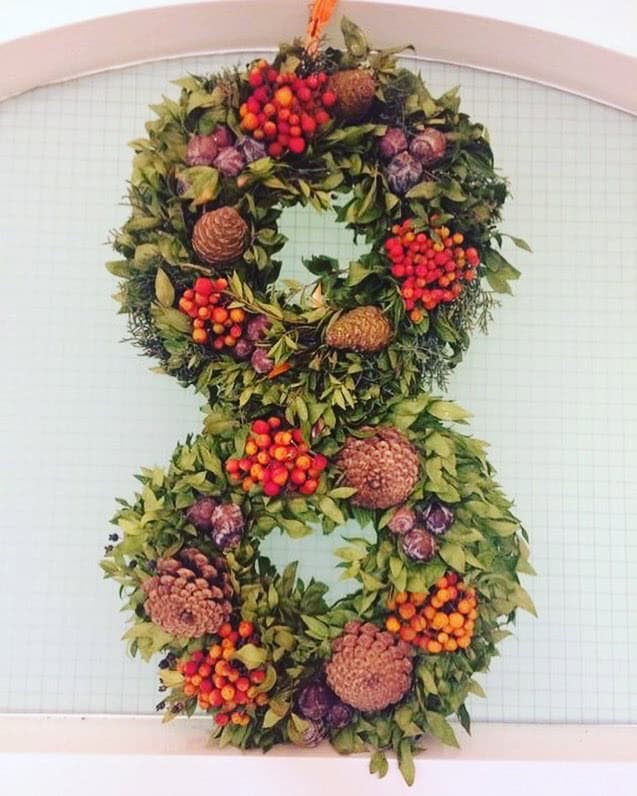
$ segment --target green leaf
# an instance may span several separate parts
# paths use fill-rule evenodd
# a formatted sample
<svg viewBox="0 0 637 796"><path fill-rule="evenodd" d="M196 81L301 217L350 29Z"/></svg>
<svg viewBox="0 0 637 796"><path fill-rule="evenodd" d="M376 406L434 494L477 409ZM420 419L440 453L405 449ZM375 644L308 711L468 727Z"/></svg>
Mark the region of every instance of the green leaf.
<svg viewBox="0 0 637 796"><path fill-rule="evenodd" d="M515 589L510 598L521 608L536 617L537 617L537 611L533 602L529 594L523 587L518 584L517 583Z"/></svg>
<svg viewBox="0 0 637 796"><path fill-rule="evenodd" d="M370 757L369 770L370 774L377 774L379 778L383 778L388 773L388 762L384 753L379 750L375 750Z"/></svg>
<svg viewBox="0 0 637 796"><path fill-rule="evenodd" d="M340 525L345 523L345 518L342 512L338 507L334 500L330 497L326 496L319 501L319 507L322 512L336 523Z"/></svg>
<svg viewBox="0 0 637 796"><path fill-rule="evenodd" d="M433 402L428 405L427 410L431 415L441 420L448 421L464 421L472 415L457 404L450 402L438 400Z"/></svg>
<svg viewBox="0 0 637 796"><path fill-rule="evenodd" d="M432 199L440 193L440 188L437 182L433 181L422 181L407 191L406 196L408 198L415 198Z"/></svg>
<svg viewBox="0 0 637 796"><path fill-rule="evenodd" d="M348 498L355 494L358 490L352 487L338 487L329 491L328 494L331 497L337 499L343 499Z"/></svg>
<svg viewBox="0 0 637 796"><path fill-rule="evenodd" d="M319 640L324 640L329 638L329 627L322 621L314 617L302 614L301 617L302 620L308 628L308 635Z"/></svg>
<svg viewBox="0 0 637 796"><path fill-rule="evenodd" d="M413 751L412 742L408 739L404 739L399 743L398 751L399 769L406 783L411 786L414 782L415 778L415 768L413 758Z"/></svg>
<svg viewBox="0 0 637 796"><path fill-rule="evenodd" d="M246 644L236 651L232 657L245 665L247 669L252 670L264 665L267 660L268 653L266 649L262 647L258 647L253 644L249 643Z"/></svg>
<svg viewBox="0 0 637 796"><path fill-rule="evenodd" d="M506 233L502 233L504 237L508 238L513 242L515 246L532 254L532 250L530 246L524 239L507 234Z"/></svg>
<svg viewBox="0 0 637 796"><path fill-rule="evenodd" d="M175 299L175 291L170 279L163 269L158 268L155 279L155 295L160 305L164 307L172 307Z"/></svg>
<svg viewBox="0 0 637 796"><path fill-rule="evenodd" d="M475 695L481 698L486 698L486 694L484 690L480 684L476 680L471 679L468 683L468 690Z"/></svg>
<svg viewBox="0 0 637 796"><path fill-rule="evenodd" d="M425 711L427 724L433 735L446 745L460 748L452 727L448 721L439 713L432 711Z"/></svg>
<svg viewBox="0 0 637 796"><path fill-rule="evenodd" d="M341 30L347 51L353 56L358 59L364 58L369 52L369 46L367 40L362 31L359 27L346 17L343 17L341 21Z"/></svg>
<svg viewBox="0 0 637 796"><path fill-rule="evenodd" d="M444 543L439 552L440 557L455 570L462 573L465 568L465 554L463 550L459 545L450 543Z"/></svg>

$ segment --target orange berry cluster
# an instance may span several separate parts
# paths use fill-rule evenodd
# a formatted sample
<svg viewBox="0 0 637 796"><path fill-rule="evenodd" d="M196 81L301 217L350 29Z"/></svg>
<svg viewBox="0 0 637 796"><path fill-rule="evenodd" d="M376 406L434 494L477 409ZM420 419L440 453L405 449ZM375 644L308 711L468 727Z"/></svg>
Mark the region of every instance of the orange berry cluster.
<svg viewBox="0 0 637 796"><path fill-rule="evenodd" d="M244 310L240 308L228 309L225 305L230 300L223 294L229 284L225 278L212 279L201 277L195 281L194 288L185 290L178 303L179 309L193 319L192 339L196 343L203 345L210 341L214 349L234 348L238 340L242 337L247 316Z"/></svg>
<svg viewBox="0 0 637 796"><path fill-rule="evenodd" d="M248 74L248 83L254 90L248 99L240 107L241 129L252 136L255 140L267 142L267 153L273 157L280 157L288 151L299 155L305 150L307 141L313 136L317 128L329 122L331 117L327 110L336 103L337 98L334 92L325 88L327 77L323 71L303 78L291 73L283 74L263 60L259 60Z"/></svg>
<svg viewBox="0 0 637 796"><path fill-rule="evenodd" d="M207 650L199 650L177 664L177 670L185 676L183 689L186 696L197 698L199 707L205 710L216 710L215 721L217 725L224 726L230 723L241 726L247 725L253 716L255 707L264 706L269 702L267 694L259 692L258 687L265 680L266 672L261 668L249 671L238 661L232 659L239 643L251 641L254 631L252 623L241 621L235 631L230 623L223 624L218 633L219 641L211 645Z"/></svg>
<svg viewBox="0 0 637 796"><path fill-rule="evenodd" d="M249 492L260 483L265 496L273 497L278 495L286 488L291 491L297 491L304 495L311 495L317 490L321 472L328 466L328 460L321 454L313 454L305 441L300 428L283 428L281 419L275 416L266 419L258 419L251 424L250 431L245 444L244 455L241 459L231 458L226 461L225 469L233 480L241 481L242 490Z"/></svg>
<svg viewBox="0 0 637 796"><path fill-rule="evenodd" d="M387 603L389 610L396 611L385 620L386 631L400 636L401 640L413 644L428 653L453 652L468 648L473 637L477 615L477 601L475 589L464 584L455 573L449 573L440 578L429 594L423 593L397 592Z"/></svg>
<svg viewBox="0 0 637 796"><path fill-rule="evenodd" d="M480 260L478 252L474 247L463 248L464 236L460 232L452 233L446 226L440 226L435 229L437 240L423 232L413 232L413 219L407 219L401 224L392 226L392 235L384 243L387 258L391 261L391 274L402 282L400 292L405 308L410 314L411 321L419 323L424 316L423 310L432 310L440 304L454 301L463 291L463 282L470 282L476 279Z"/></svg>

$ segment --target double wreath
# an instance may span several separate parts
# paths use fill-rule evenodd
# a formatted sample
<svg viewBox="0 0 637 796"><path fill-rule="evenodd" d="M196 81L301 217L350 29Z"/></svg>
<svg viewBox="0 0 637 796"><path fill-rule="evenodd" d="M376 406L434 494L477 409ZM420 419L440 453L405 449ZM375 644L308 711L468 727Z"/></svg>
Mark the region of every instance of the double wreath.
<svg viewBox="0 0 637 796"><path fill-rule="evenodd" d="M178 446L167 469L144 469L138 477L143 486L132 502L122 501L101 567L120 584L133 620L125 636L132 651L148 659L160 652L161 703L167 718L205 710L221 743L266 749L286 741L310 747L326 739L341 753L371 750L371 770L381 775L387 770L386 750L394 749L406 781L414 781L413 754L427 734L457 744L448 716L454 714L468 731L467 697L484 694L473 674L486 670L517 609L535 610L518 573L532 573L524 532L494 479L483 443L448 426L469 417L458 405L432 396L467 350L472 330L486 327L499 294L520 274L501 254L500 210L508 194L507 182L495 172L486 129L461 112L456 90L433 99L419 75L398 65L395 51L374 51L357 25L343 19L344 50L317 45L326 3L314 6L308 40L282 46L273 61L255 60L246 69L178 80L181 96L152 107L157 117L146 125L147 137L137 140L129 193L132 215L112 241L122 258L108 266L122 280L118 296L135 344L158 361L158 369L203 393L208 404L203 432ZM367 247L367 253L346 265L318 253L303 260L313 279L305 286L281 279L277 255L286 242L277 225L285 208L299 205L335 214ZM315 532L332 533L352 518L365 530L337 551L344 577L356 582L353 593L330 605L325 584L298 579L294 563L279 572L260 552L260 542L275 530L296 538Z"/></svg>

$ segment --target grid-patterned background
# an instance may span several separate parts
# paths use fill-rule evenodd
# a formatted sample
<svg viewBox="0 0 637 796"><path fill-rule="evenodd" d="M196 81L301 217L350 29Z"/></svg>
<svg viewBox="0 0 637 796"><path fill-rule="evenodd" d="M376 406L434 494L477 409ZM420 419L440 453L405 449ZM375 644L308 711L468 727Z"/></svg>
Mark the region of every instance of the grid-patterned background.
<svg viewBox="0 0 637 796"><path fill-rule="evenodd" d="M514 256L524 272L514 299L505 299L488 338L477 338L448 392L475 413L472 431L492 442L491 457L531 534L538 577L528 584L539 609L539 621L521 616L515 637L507 641L486 680L489 700L471 705L475 718L496 721L569 722L637 722L637 488L637 274L635 216L637 209L637 120L590 102L517 80L440 64L421 64L434 92L461 83L465 109L488 124L501 169L511 177L515 197L507 209L506 228L531 240L535 254ZM100 580L97 565L117 494L131 495L139 465L166 462L176 441L200 427L199 400L169 379L153 375L131 347L117 344L126 328L109 297L116 285L101 265L109 256L106 233L125 219L126 207L116 205L124 191L132 157L124 142L141 134L148 107L181 72L213 71L230 59L209 57L151 64L35 91L0 105L0 239L2 243L0 445L2 451L0 583L0 711L149 712L156 701L154 669L127 659L119 639L124 628L114 584ZM353 251L347 231L311 211L288 211L283 224L291 239L285 251L288 272L302 279L300 256L321 252L347 259ZM280 562L302 556L302 570L336 582L330 550L339 540L313 537L292 543L274 537L270 548Z"/></svg>

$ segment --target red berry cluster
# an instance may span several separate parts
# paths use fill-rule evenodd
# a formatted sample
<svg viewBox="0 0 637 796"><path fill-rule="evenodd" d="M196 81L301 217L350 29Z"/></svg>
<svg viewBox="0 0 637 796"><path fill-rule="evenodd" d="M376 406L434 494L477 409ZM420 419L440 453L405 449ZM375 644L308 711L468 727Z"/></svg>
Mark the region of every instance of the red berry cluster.
<svg viewBox="0 0 637 796"><path fill-rule="evenodd" d="M328 466L328 460L321 454L313 454L304 440L301 430L297 428L283 428L281 419L274 416L267 419L260 419L253 422L245 444L244 457L240 459L232 458L226 461L226 471L233 480L241 481L242 490L249 492L260 483L265 496L274 497L278 495L286 488L290 491L297 491L305 495L311 495L317 490L321 472Z"/></svg>
<svg viewBox="0 0 637 796"><path fill-rule="evenodd" d="M223 624L218 633L219 639L206 650L198 650L177 663L177 669L184 677L183 691L187 697L195 697L203 710L216 710L215 721L217 725L224 726L231 722L236 725L243 726L247 725L254 714L254 707L266 705L269 701L267 694L259 692L258 686L262 684L266 677L266 670L260 667L249 672L239 660L233 660L236 650L244 643L258 643L258 638L253 638L254 630L252 623L241 621L235 631L230 623Z"/></svg>
<svg viewBox="0 0 637 796"><path fill-rule="evenodd" d="M400 291L406 310L410 312L410 319L417 323L425 316L421 309L432 310L442 302L447 303L454 301L463 291L463 282L470 282L477 278L477 268L480 262L478 251L474 247L462 248L464 237L460 232L452 233L445 225L434 228L435 238L423 232L413 232L413 219L407 219L401 224L392 227L392 235L384 242L386 253L391 263L391 274L403 282Z"/></svg>
<svg viewBox="0 0 637 796"><path fill-rule="evenodd" d="M248 74L249 85L254 89L251 95L240 107L241 129L252 136L255 140L268 142L267 151L271 157L280 157L288 151L299 155L305 150L307 142L319 127L330 121L331 117L327 110L336 103L337 98L334 92L325 88L327 77L323 71L303 78L291 73L283 74L263 60L259 60Z"/></svg>
<svg viewBox="0 0 637 796"><path fill-rule="evenodd" d="M193 319L192 340L199 344L206 344L210 339L214 349L233 348L244 333L243 325L247 317L245 311L240 308L227 309L225 305L231 300L223 294L228 286L227 280L223 278L212 279L201 277L196 279L194 288L185 290L178 303L179 309Z"/></svg>

